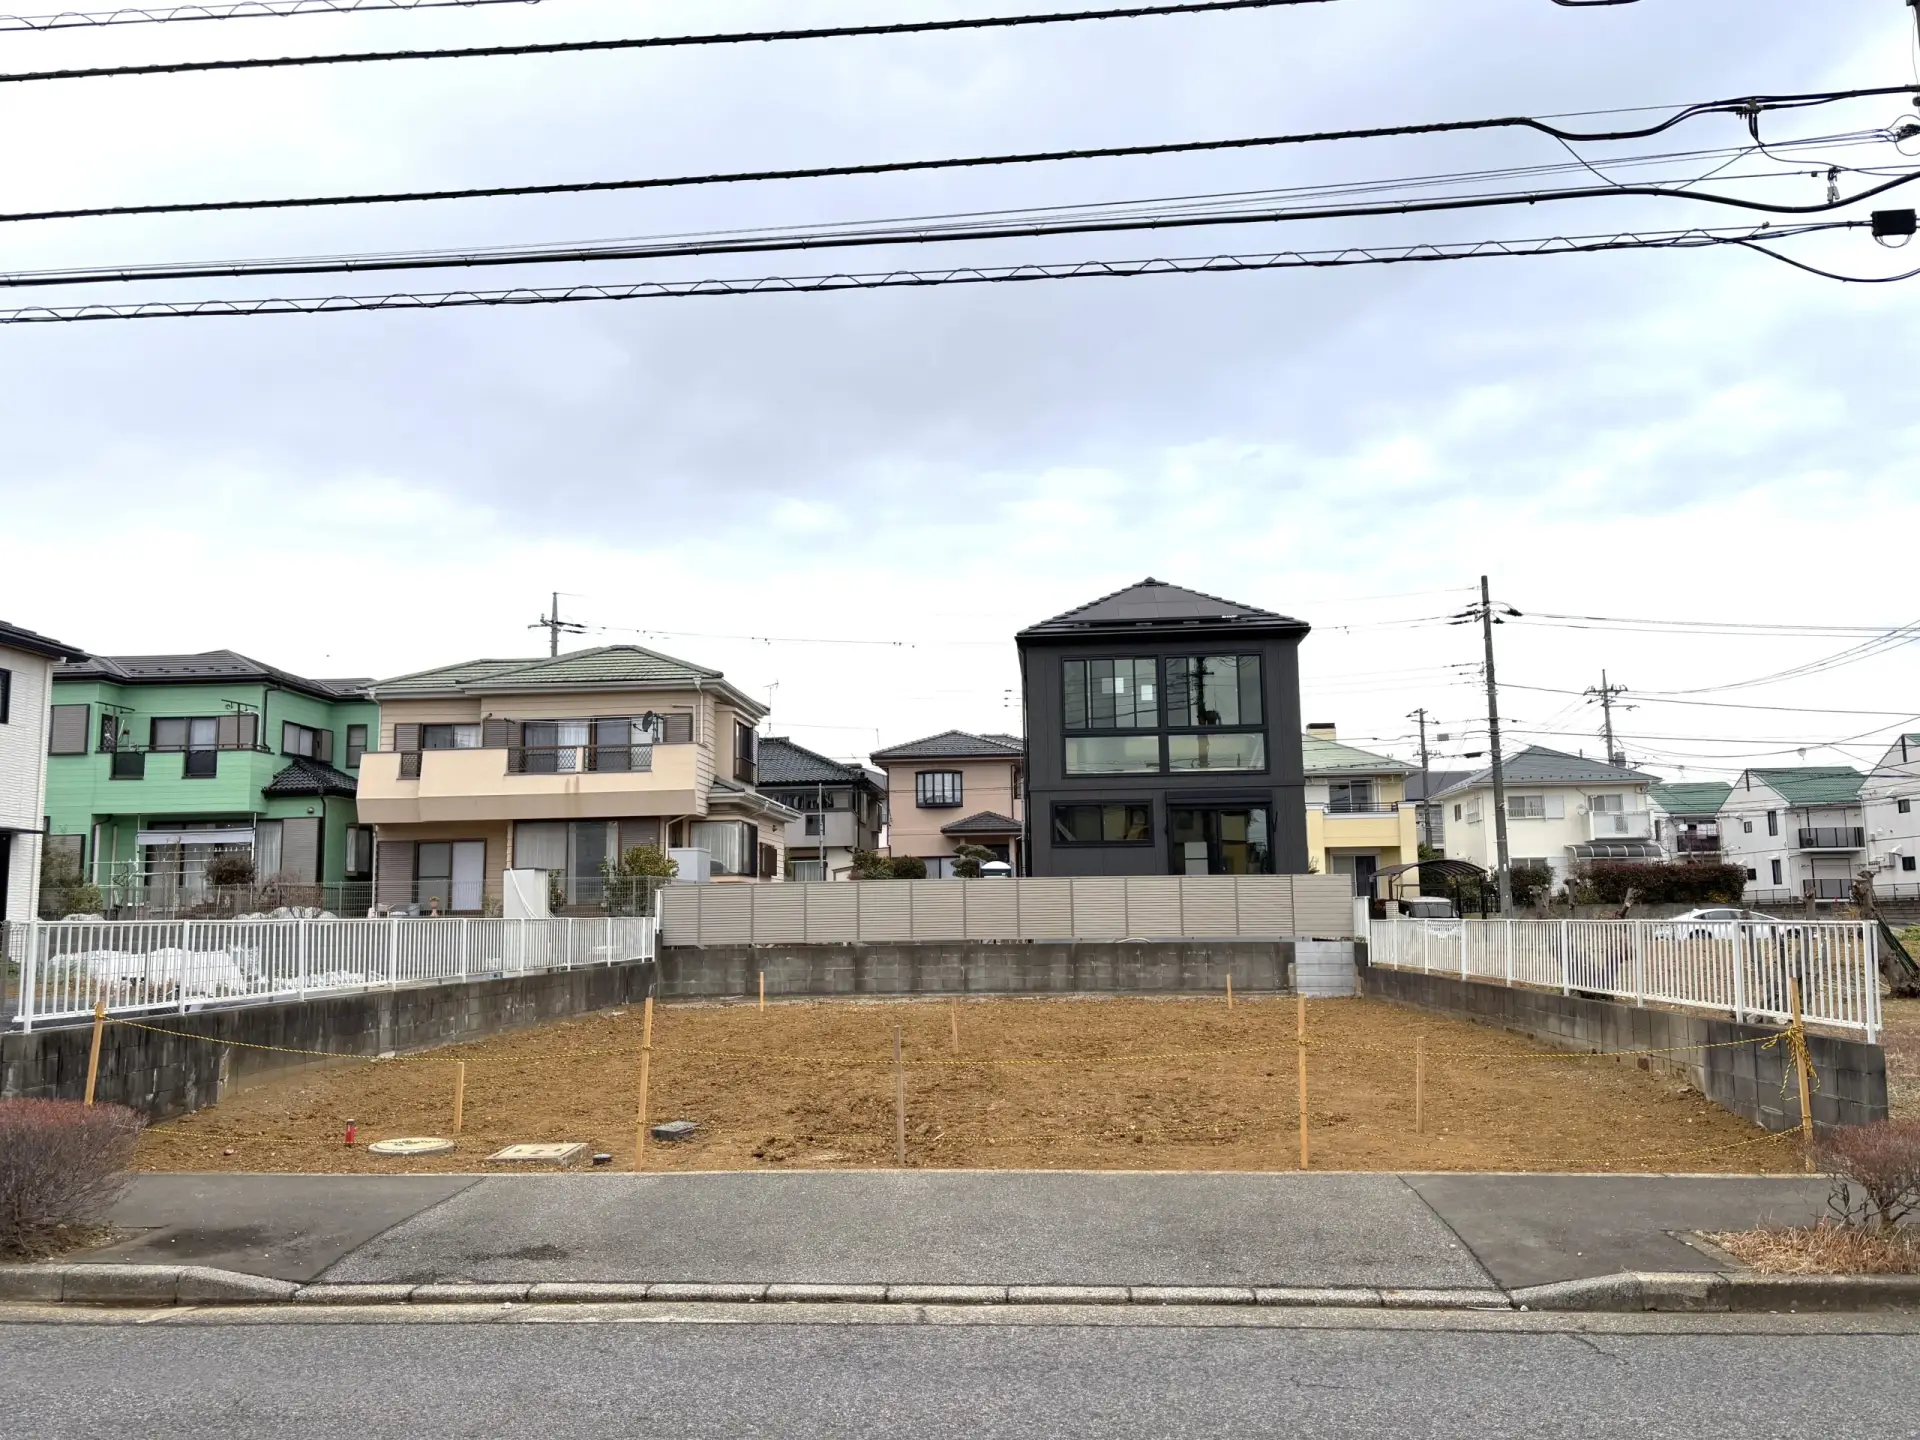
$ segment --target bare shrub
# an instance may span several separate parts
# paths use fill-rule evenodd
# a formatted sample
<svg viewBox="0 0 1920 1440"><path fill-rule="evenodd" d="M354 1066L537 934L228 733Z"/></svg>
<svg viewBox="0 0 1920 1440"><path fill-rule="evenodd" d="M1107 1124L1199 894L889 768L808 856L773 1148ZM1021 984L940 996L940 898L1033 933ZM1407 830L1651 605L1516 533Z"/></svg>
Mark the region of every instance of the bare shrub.
<svg viewBox="0 0 1920 1440"><path fill-rule="evenodd" d="M1817 1166L1832 1177L1829 1210L1840 1223L1855 1228L1892 1229L1920 1208L1920 1120L1888 1120L1830 1130L1815 1142L1814 1155Z"/></svg>
<svg viewBox="0 0 1920 1440"><path fill-rule="evenodd" d="M142 1120L135 1111L116 1105L87 1106L73 1101L17 1099L0 1101L0 1254L24 1254L52 1227L95 1222L122 1192Z"/></svg>

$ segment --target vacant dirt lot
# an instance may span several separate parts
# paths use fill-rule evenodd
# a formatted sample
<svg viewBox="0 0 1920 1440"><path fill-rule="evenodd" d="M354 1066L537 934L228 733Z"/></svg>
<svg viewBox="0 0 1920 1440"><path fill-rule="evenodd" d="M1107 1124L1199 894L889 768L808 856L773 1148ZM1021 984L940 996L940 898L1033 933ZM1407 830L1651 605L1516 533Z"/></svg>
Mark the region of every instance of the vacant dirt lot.
<svg viewBox="0 0 1920 1440"><path fill-rule="evenodd" d="M1884 1027L1880 1038L1886 1054L1890 1097L1890 1110L1895 1118L1920 1118L1920 1000L1909 999L1899 1000L1889 998L1883 1001Z"/></svg>
<svg viewBox="0 0 1920 1440"><path fill-rule="evenodd" d="M1294 1002L1268 997L1227 1007L1216 999L1095 999L796 1003L770 1006L676 1004L657 1010L650 1119L690 1118L700 1126L692 1142L647 1144L648 1169L840 1168L894 1163L892 1040L896 1025L904 1032L908 1165L935 1168L1290 1169L1298 1165ZM1309 1128L1313 1169L1776 1170L1795 1168L1794 1150L1634 1061L1568 1058L1515 1037L1365 1000L1309 1002ZM633 1154L641 1014L633 1008L390 1061L332 1063L239 1088L219 1106L147 1131L138 1158L144 1169L357 1172L482 1169L490 1152L515 1141L586 1141L626 1170ZM389 1160L367 1154L364 1144L384 1137L449 1134L456 1059L466 1061L465 1127L457 1151L441 1157ZM1414 1054L1423 1033L1428 1051L1424 1133L1414 1133ZM342 1144L347 1120L358 1121L360 1146Z"/></svg>

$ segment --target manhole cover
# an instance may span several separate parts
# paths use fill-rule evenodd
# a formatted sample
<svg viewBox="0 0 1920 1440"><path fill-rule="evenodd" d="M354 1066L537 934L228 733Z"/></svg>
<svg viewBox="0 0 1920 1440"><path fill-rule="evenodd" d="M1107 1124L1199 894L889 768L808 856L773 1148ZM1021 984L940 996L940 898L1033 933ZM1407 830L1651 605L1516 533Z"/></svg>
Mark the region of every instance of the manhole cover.
<svg viewBox="0 0 1920 1440"><path fill-rule="evenodd" d="M651 1126L650 1133L654 1139L662 1141L680 1141L690 1139L698 1127L696 1123L688 1120L679 1119Z"/></svg>
<svg viewBox="0 0 1920 1440"><path fill-rule="evenodd" d="M453 1151L456 1147L454 1140L435 1137L401 1137L374 1142L366 1147L371 1154L386 1156L417 1156L443 1154Z"/></svg>
<svg viewBox="0 0 1920 1440"><path fill-rule="evenodd" d="M557 1143L526 1143L511 1145L487 1157L489 1161L565 1165L573 1164L589 1148L582 1142L561 1142Z"/></svg>

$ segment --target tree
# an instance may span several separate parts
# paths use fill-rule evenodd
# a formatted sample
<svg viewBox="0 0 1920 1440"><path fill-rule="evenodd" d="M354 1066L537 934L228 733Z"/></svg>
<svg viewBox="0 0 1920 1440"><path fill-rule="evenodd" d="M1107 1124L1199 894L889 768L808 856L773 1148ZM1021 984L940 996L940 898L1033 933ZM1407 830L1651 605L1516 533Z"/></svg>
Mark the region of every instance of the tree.
<svg viewBox="0 0 1920 1440"><path fill-rule="evenodd" d="M1532 906L1546 893L1550 891L1553 883L1553 873L1549 865L1537 863L1522 863L1513 865L1510 870L1510 882L1513 901L1516 907Z"/></svg>
<svg viewBox="0 0 1920 1440"><path fill-rule="evenodd" d="M952 871L956 878L981 878L983 864L996 858L991 850L976 844L962 844L956 848L956 861Z"/></svg>
<svg viewBox="0 0 1920 1440"><path fill-rule="evenodd" d="M891 878L900 879L927 879L927 869L925 861L918 857L908 856L892 857L889 866Z"/></svg>
<svg viewBox="0 0 1920 1440"><path fill-rule="evenodd" d="M69 914L96 914L102 909L103 897L99 888L86 882L77 859L71 853L64 851L47 851L43 864L40 904L42 918L57 919Z"/></svg>
<svg viewBox="0 0 1920 1440"><path fill-rule="evenodd" d="M872 880L892 878L891 862L888 857L872 850L856 849L852 855L852 875L855 880Z"/></svg>
<svg viewBox="0 0 1920 1440"><path fill-rule="evenodd" d="M611 913L644 914L651 912L650 898L662 883L677 877L678 863L656 844L630 847L613 862L602 862L607 907Z"/></svg>

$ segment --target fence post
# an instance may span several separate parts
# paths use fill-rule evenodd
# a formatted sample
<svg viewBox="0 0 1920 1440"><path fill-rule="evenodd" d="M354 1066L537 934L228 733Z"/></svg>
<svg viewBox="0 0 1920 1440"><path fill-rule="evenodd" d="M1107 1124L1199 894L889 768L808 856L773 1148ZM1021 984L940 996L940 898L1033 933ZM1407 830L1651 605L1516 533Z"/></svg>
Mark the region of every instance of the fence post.
<svg viewBox="0 0 1920 1440"><path fill-rule="evenodd" d="M18 1015L22 1023L23 1033L31 1032L38 979L38 957L43 932L41 921L36 917L26 923L26 947L21 972L21 985Z"/></svg>
<svg viewBox="0 0 1920 1440"><path fill-rule="evenodd" d="M468 978L470 969L469 952L469 921L464 918L460 922L460 940L459 945L460 975L463 982Z"/></svg>
<svg viewBox="0 0 1920 1440"><path fill-rule="evenodd" d="M1736 1020L1741 1023L1745 1023L1747 1016L1746 976L1748 968L1748 960L1752 953L1753 931L1749 921L1736 921L1735 943L1733 957L1734 980L1733 987L1734 1008Z"/></svg>
<svg viewBox="0 0 1920 1440"><path fill-rule="evenodd" d="M1570 920L1563 919L1559 924L1560 952L1563 996L1571 996L1571 941Z"/></svg>
<svg viewBox="0 0 1920 1440"><path fill-rule="evenodd" d="M1430 952L1431 922L1423 919L1419 922L1422 939L1422 970L1423 974L1430 971Z"/></svg>
<svg viewBox="0 0 1920 1440"><path fill-rule="evenodd" d="M1463 924L1460 930L1460 977L1464 983L1469 977L1469 949L1471 930Z"/></svg>
<svg viewBox="0 0 1920 1440"><path fill-rule="evenodd" d="M1505 983L1510 989L1514 982L1513 949L1513 922L1510 918L1502 920L1503 932L1504 966Z"/></svg>
<svg viewBox="0 0 1920 1440"><path fill-rule="evenodd" d="M397 988L397 970L399 935L399 927L396 921L390 918L389 923L388 954L389 989Z"/></svg>
<svg viewBox="0 0 1920 1440"><path fill-rule="evenodd" d="M183 1014L187 1013L187 979L193 962L192 958L195 953L193 945L193 922L189 921L184 924L183 929L180 966L177 983L179 994L178 1013Z"/></svg>
<svg viewBox="0 0 1920 1440"><path fill-rule="evenodd" d="M1882 1015L1877 958L1878 940L1875 920L1861 921L1862 939L1861 951L1863 971L1861 980L1866 1000L1865 1014L1866 1040L1868 1044L1876 1043Z"/></svg>
<svg viewBox="0 0 1920 1440"><path fill-rule="evenodd" d="M614 941L614 923L610 914L606 920L606 940L603 953L605 957L604 963L611 965L615 963L617 953Z"/></svg>
<svg viewBox="0 0 1920 1440"><path fill-rule="evenodd" d="M1645 1008L1646 1000L1645 921L1636 920L1629 922L1632 926L1633 969L1636 1004L1641 1008Z"/></svg>
<svg viewBox="0 0 1920 1440"><path fill-rule="evenodd" d="M296 943L298 971L297 990L300 999L305 1000L310 967L309 941L311 922L305 919L297 921Z"/></svg>

